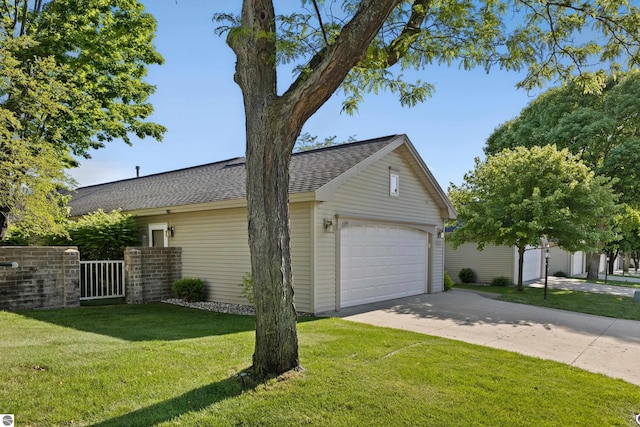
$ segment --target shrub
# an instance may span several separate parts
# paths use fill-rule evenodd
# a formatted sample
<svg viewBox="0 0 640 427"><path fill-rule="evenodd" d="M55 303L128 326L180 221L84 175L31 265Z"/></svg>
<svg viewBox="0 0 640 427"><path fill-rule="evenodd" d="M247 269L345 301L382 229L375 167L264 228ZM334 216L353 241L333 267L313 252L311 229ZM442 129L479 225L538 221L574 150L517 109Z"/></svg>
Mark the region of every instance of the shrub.
<svg viewBox="0 0 640 427"><path fill-rule="evenodd" d="M444 275L444 290L445 292L450 290L454 287L455 283L454 282L449 275L445 270Z"/></svg>
<svg viewBox="0 0 640 427"><path fill-rule="evenodd" d="M558 271L554 273L553 276L558 277L567 277L567 274L563 271Z"/></svg>
<svg viewBox="0 0 640 427"><path fill-rule="evenodd" d="M14 246L41 245L49 246L56 245L69 246L67 245L77 246L82 260L122 260L125 247L139 245L141 238L141 228L132 215L123 213L117 209L108 213L98 209L97 211L84 215L75 220L66 220L62 227L63 234L34 235L28 233L20 227L20 224L11 225L8 234L1 244Z"/></svg>
<svg viewBox="0 0 640 427"><path fill-rule="evenodd" d="M240 285L242 288L240 295L246 299L250 304L254 304L255 298L254 300L254 295L252 275L249 271L243 275L242 282Z"/></svg>
<svg viewBox="0 0 640 427"><path fill-rule="evenodd" d="M203 281L201 279L193 278L184 278L175 281L173 284L173 291L176 297L188 302L204 301L205 296L205 290Z"/></svg>
<svg viewBox="0 0 640 427"><path fill-rule="evenodd" d="M462 268L459 273L458 276L461 281L466 284L471 283L475 283L477 279L475 273L472 269L468 268Z"/></svg>
<svg viewBox="0 0 640 427"><path fill-rule="evenodd" d="M508 277L504 276L500 276L492 279L491 284L491 286L498 286L505 287L509 286L513 284L511 280Z"/></svg>
<svg viewBox="0 0 640 427"><path fill-rule="evenodd" d="M77 245L83 260L103 260L122 259L125 247L139 245L141 235L140 228L133 216L129 214L124 214L117 210L108 213L100 210L83 216L76 221L70 221L67 227L71 241L64 244Z"/></svg>

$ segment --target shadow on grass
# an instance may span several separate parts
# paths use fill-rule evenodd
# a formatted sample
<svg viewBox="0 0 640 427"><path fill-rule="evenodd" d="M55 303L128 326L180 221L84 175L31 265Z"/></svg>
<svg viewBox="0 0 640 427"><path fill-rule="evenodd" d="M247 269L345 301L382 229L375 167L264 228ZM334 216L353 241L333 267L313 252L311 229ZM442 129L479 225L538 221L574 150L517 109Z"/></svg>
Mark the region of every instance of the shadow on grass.
<svg viewBox="0 0 640 427"><path fill-rule="evenodd" d="M119 427L124 426L131 427L156 425L186 414L199 411L209 406L227 399L239 396L246 390L254 389L260 384L250 381L246 381L241 377L235 375L224 380L207 385L190 391L174 398L119 416L109 419L93 425L95 427Z"/></svg>
<svg viewBox="0 0 640 427"><path fill-rule="evenodd" d="M254 316L224 314L158 303L158 304L124 305L117 305L93 307L84 307L69 309L25 311L18 313L25 317L77 330L109 336L129 341L143 341L152 340L169 341L230 334L255 330Z"/></svg>

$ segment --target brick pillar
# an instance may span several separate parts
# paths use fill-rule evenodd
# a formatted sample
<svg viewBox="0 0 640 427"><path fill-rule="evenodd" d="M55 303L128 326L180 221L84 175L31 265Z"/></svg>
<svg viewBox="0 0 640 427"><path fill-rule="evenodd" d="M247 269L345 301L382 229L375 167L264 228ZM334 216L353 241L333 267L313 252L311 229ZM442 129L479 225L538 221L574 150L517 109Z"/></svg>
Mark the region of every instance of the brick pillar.
<svg viewBox="0 0 640 427"><path fill-rule="evenodd" d="M125 299L127 304L139 304L144 302L142 279L142 260L141 251L131 247L125 249L124 257L125 265L125 288Z"/></svg>
<svg viewBox="0 0 640 427"><path fill-rule="evenodd" d="M80 255L78 249L66 249L62 254L63 297L63 307L76 307L80 306Z"/></svg>

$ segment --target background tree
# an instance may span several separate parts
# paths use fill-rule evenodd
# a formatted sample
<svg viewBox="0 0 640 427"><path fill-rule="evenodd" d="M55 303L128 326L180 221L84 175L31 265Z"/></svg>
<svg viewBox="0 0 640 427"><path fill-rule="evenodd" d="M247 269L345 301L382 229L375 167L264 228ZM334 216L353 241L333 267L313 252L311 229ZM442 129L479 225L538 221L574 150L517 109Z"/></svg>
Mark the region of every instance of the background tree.
<svg viewBox="0 0 640 427"><path fill-rule="evenodd" d="M599 175L615 178L613 188L620 196L620 201L636 208L640 207L640 193L638 189L637 161L640 157L640 71L632 71L608 78L601 93L586 93L575 83L552 89L542 94L521 112L518 117L498 127L486 142L485 154L494 154L505 148L542 146L552 144L568 149ZM600 259L599 252L591 255L588 277L597 280ZM609 243L609 250L615 242L602 242L600 249Z"/></svg>
<svg viewBox="0 0 640 427"><path fill-rule="evenodd" d="M623 272L628 272L631 258L633 257L637 268L636 254L640 251L640 210L631 207L627 204L623 204L619 212L615 217L615 222L616 237L605 245L604 251L609 258L608 269L609 274L613 274L613 270L615 259L621 251L625 256L623 268Z"/></svg>
<svg viewBox="0 0 640 427"><path fill-rule="evenodd" d="M59 217L64 214L64 198L55 190L69 183L63 168L78 165L73 156L89 157L90 150L103 147L105 142L120 139L131 144L130 135L160 139L166 129L145 119L154 111L147 98L154 92L154 87L144 81L148 65L162 63L162 58L152 46L156 23L152 16L144 12L141 4L134 0L36 0L2 1L0 5L0 169L0 238L5 234L8 216L23 221L36 231L59 229Z"/></svg>
<svg viewBox="0 0 640 427"><path fill-rule="evenodd" d="M257 373L280 373L298 366L296 320L292 284L288 204L289 164L293 148L305 122L338 90L345 93L344 110L353 112L366 93L387 90L398 94L402 104L410 106L422 101L431 94L432 86L425 82L404 80L401 71L407 69L422 69L432 64L457 64L466 69L480 66L487 70L494 66L514 70L527 70L527 75L519 86L527 88L535 87L557 77L564 79L576 78L581 87L597 93L604 81L602 72L582 73L588 64L605 63L614 70L621 69L620 61L631 67L638 65L640 40L638 29L640 15L637 8L625 2L594 0L583 2L480 1L476 2L413 0L344 0L338 12L335 2L301 0L301 8L289 6L288 14L276 14L273 0L243 0L240 16L217 15L217 21L226 23L227 41L237 57L235 80L242 90L246 117L246 157L249 239L256 308L256 344L252 365ZM284 63L296 63L293 82L278 93L277 65ZM576 37L585 28L595 39L579 43Z"/></svg>
<svg viewBox="0 0 640 427"><path fill-rule="evenodd" d="M343 144L353 142L357 141L354 135L350 136L346 141L337 141L337 136L325 137L323 141L318 141L318 136L314 136L306 132L299 136L294 147L294 152L301 152Z"/></svg>
<svg viewBox="0 0 640 427"><path fill-rule="evenodd" d="M616 209L616 201L609 180L594 173L566 149L558 151L554 145L530 148L518 147L512 150L506 149L482 162L477 157L475 169L465 175L465 181L460 187L452 186L449 190L450 197L458 213L457 227L448 240L456 247L465 242L476 242L480 251L487 244L515 246L519 253L518 290L523 290L522 269L525 250L529 246L539 247L543 238L552 240L567 251L588 250L594 248L604 239L611 239L612 230L601 227Z"/></svg>

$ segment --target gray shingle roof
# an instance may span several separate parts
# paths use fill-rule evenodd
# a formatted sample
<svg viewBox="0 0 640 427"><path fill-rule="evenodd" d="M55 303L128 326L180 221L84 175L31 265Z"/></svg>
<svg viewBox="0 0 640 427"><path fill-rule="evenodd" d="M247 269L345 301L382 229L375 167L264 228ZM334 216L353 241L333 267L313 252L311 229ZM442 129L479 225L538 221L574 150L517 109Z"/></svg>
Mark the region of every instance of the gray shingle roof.
<svg viewBox="0 0 640 427"><path fill-rule="evenodd" d="M244 158L234 158L224 161L146 176L79 188L71 192L71 215L78 216L100 209L107 211L118 209L130 211L196 204L246 198ZM290 193L307 192L314 191L372 155L395 140L397 135L396 135L293 154L290 165Z"/></svg>

